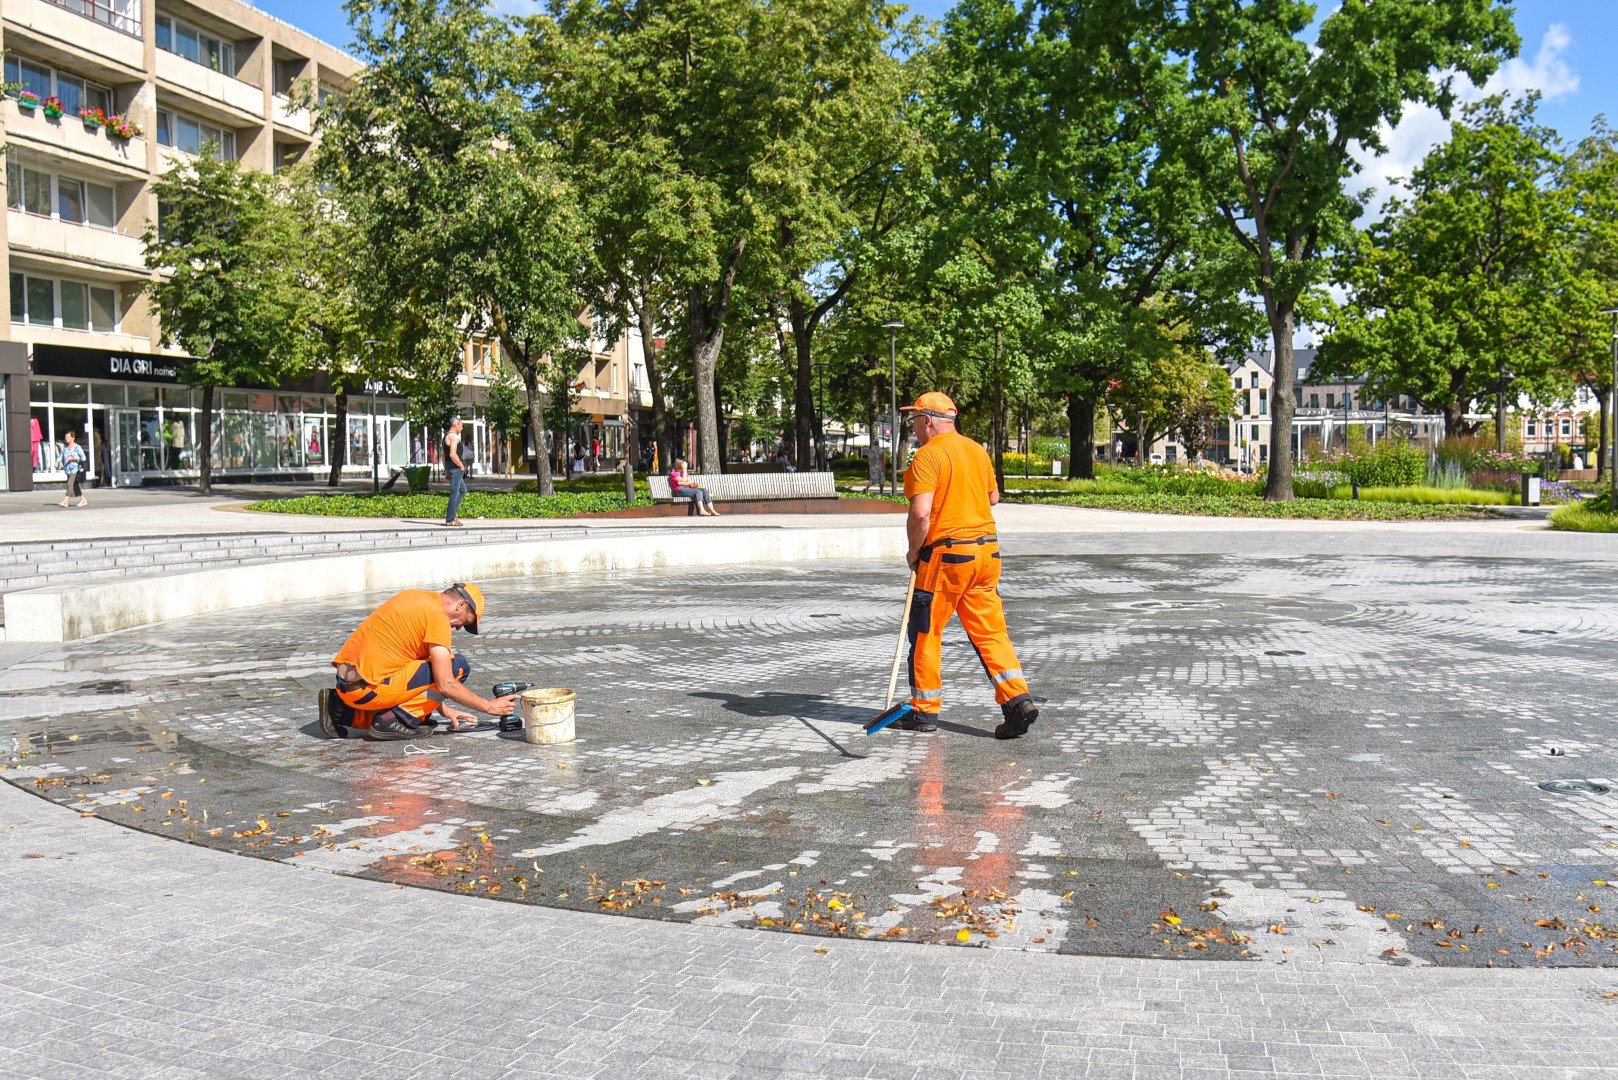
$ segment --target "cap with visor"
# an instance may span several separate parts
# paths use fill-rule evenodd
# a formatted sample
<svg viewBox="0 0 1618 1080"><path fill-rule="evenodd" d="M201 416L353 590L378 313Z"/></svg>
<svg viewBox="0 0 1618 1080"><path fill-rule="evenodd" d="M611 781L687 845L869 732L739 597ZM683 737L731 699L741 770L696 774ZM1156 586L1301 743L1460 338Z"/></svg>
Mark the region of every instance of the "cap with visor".
<svg viewBox="0 0 1618 1080"><path fill-rule="evenodd" d="M943 392L925 392L917 399L914 405L901 407L900 412L908 411L919 413L941 419L954 421L959 413L954 401Z"/></svg>
<svg viewBox="0 0 1618 1080"><path fill-rule="evenodd" d="M463 628L474 635L479 634L479 619L486 609L486 600L483 592L478 585L469 583L455 583L447 591L466 602L472 611L472 620Z"/></svg>

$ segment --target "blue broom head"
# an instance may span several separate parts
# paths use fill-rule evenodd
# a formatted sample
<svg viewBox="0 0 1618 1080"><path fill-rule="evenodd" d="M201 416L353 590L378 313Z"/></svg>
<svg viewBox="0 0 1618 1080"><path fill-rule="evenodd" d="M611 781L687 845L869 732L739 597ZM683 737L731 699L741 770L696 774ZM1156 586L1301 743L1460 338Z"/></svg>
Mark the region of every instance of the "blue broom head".
<svg viewBox="0 0 1618 1080"><path fill-rule="evenodd" d="M900 702L888 708L864 725L866 735L872 735L897 721L913 711L913 706L908 702Z"/></svg>

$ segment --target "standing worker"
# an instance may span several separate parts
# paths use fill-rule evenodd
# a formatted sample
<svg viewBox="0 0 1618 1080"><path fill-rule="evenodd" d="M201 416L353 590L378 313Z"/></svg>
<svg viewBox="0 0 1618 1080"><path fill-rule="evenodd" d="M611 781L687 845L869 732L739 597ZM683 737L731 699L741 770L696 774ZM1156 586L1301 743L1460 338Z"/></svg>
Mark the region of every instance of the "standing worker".
<svg viewBox="0 0 1618 1080"><path fill-rule="evenodd" d="M996 739L1018 739L1039 717L1008 633L998 589L1002 563L991 509L1000 499L990 458L981 446L956 431L957 407L946 394L931 391L900 411L912 412L919 448L905 474L905 494L909 501L907 561L917 576L909 626L911 704L915 712L894 725L906 730L933 732L942 701L941 636L952 615L956 613L991 681L1004 718L994 731Z"/></svg>
<svg viewBox="0 0 1618 1080"><path fill-rule="evenodd" d="M458 517L459 506L467 493L464 464L459 451L463 421L456 415L451 420L444 438L444 454L446 473L450 487L445 526L463 526Z"/></svg>
<svg viewBox="0 0 1618 1080"><path fill-rule="evenodd" d="M371 739L396 740L430 736L434 729L433 712L440 711L456 731L476 726L476 717L451 707L450 701L497 716L509 716L515 709L514 696L484 699L464 686L471 666L452 649L452 630L465 629L476 636L487 601L476 584L455 584L439 593L423 590L402 591L374 610L349 637L333 660L336 688L319 692L319 724L324 733L333 738L347 738L351 729L367 730Z"/></svg>

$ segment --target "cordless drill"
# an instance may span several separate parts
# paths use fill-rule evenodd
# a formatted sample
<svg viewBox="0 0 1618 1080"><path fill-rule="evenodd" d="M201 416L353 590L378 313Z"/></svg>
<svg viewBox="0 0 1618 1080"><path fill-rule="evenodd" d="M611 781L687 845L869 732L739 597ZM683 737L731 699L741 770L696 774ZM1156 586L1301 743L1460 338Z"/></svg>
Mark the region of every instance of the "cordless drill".
<svg viewBox="0 0 1618 1080"><path fill-rule="evenodd" d="M499 717L499 730L503 732L521 731L524 727L521 712L522 699L518 698L514 712L507 716ZM492 689L491 697L498 698L519 694L528 688L529 684L511 681L497 683Z"/></svg>

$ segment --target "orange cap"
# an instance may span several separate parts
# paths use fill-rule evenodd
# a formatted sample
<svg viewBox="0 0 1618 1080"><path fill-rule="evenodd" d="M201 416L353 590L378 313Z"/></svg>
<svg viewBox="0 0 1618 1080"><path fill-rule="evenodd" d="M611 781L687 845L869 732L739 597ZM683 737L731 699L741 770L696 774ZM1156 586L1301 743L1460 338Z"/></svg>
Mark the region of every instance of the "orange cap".
<svg viewBox="0 0 1618 1080"><path fill-rule="evenodd" d="M479 619L486 609L486 600L483 592L478 585L469 583L458 583L451 586L451 591L467 601L473 612L473 619L465 628L470 633L475 635L479 634Z"/></svg>
<svg viewBox="0 0 1618 1080"><path fill-rule="evenodd" d="M958 410L951 398L941 392L928 392L922 394L913 406L901 407L901 411L913 411L940 418L952 420L956 418Z"/></svg>

